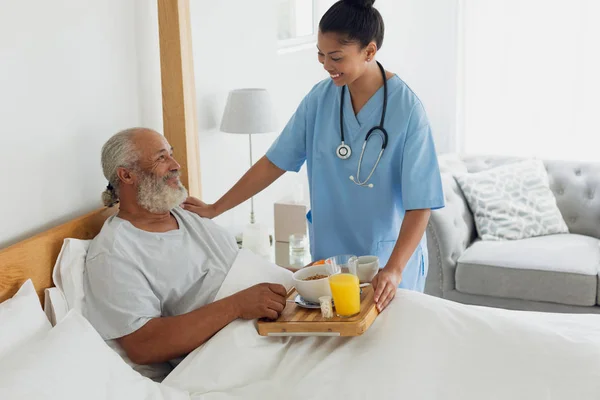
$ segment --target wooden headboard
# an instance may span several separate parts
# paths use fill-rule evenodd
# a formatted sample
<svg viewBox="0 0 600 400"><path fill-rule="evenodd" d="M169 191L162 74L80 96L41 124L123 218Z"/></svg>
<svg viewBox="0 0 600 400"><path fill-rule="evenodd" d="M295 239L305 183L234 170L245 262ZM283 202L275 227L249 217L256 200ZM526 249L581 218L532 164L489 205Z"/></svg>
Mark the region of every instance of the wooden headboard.
<svg viewBox="0 0 600 400"><path fill-rule="evenodd" d="M117 212L118 207L100 209L39 234L20 242L0 251L0 301L4 301L14 295L18 289L27 279L31 278L40 299L43 302L45 288L53 287L52 274L55 262L59 254L65 238L92 239L97 235L106 219Z"/></svg>

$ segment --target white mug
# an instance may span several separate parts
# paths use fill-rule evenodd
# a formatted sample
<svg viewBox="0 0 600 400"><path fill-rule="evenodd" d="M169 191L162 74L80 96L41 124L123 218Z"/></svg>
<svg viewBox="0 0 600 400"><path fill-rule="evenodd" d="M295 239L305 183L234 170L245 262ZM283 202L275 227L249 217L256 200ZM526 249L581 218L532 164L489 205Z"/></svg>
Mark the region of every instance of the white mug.
<svg viewBox="0 0 600 400"><path fill-rule="evenodd" d="M361 283L366 283L370 282L379 271L379 258L376 256L368 255L358 257L358 269L357 274L359 279Z"/></svg>

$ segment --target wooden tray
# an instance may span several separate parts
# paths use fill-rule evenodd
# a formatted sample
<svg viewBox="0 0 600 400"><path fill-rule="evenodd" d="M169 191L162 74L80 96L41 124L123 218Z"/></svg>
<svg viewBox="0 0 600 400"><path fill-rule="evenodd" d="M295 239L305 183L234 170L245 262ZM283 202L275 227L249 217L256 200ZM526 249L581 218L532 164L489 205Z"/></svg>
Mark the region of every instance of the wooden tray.
<svg viewBox="0 0 600 400"><path fill-rule="evenodd" d="M376 307L373 299L374 295L373 287L370 285L362 288L361 301L361 311L358 315L348 318L343 318L335 316L335 308L333 318L329 319L322 318L320 309L309 309L298 306L294 301L297 294L295 288L288 294L286 306L280 317L276 321L258 320L258 333L263 336L358 336L364 333L371 325L379 313Z"/></svg>

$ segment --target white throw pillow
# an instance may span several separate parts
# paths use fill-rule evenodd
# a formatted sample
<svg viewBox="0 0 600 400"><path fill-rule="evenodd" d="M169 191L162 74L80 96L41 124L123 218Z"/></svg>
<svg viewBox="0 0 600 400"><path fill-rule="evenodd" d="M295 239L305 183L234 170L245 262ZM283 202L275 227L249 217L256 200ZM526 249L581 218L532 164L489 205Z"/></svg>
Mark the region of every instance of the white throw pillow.
<svg viewBox="0 0 600 400"><path fill-rule="evenodd" d="M568 233L568 228L559 210L554 196L549 186L548 176L542 161L535 159L531 159L499 166L475 173L462 174L455 177L464 194L473 213L479 237L483 240L514 240L551 234Z"/></svg>
<svg viewBox="0 0 600 400"><path fill-rule="evenodd" d="M64 242L54 267L53 276L53 280L56 287L62 292L63 297L57 295L50 292L47 298L49 301L50 314L56 316L58 323L65 314L64 310L76 310L84 315L85 296L83 285L83 276L85 265L85 261L91 240L85 240L66 238ZM140 365L131 361L124 350L116 340L107 340L107 345L123 358L124 361L134 369L146 377L159 381L163 380L173 368L169 363L159 363L147 365Z"/></svg>
<svg viewBox="0 0 600 400"><path fill-rule="evenodd" d="M189 399L189 395L185 392L153 381L142 376L125 364L121 358L108 348L100 336L87 321L74 309L43 337L6 354L0 365L0 398L5 399L112 399Z"/></svg>
<svg viewBox="0 0 600 400"><path fill-rule="evenodd" d="M13 297L0 303L0 358L11 349L24 345L38 337L45 334L51 329L51 325L41 306L40 301L33 284L30 279L24 283Z"/></svg>

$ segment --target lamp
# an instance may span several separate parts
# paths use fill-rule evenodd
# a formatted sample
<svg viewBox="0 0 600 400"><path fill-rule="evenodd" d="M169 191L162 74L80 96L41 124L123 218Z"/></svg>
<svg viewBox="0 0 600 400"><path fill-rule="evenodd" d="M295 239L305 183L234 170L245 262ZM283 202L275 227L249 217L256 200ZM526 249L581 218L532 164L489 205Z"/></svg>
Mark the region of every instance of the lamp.
<svg viewBox="0 0 600 400"><path fill-rule="evenodd" d="M229 92L221 123L220 130L223 132L237 134L248 134L249 144L250 168L253 164L252 155L252 134L257 134L274 132L276 128L272 102L268 90L261 88L247 88L243 89L236 89ZM258 253L264 253L264 240L265 232L264 228L255 224L254 207L253 195L251 198L251 205L250 224L244 232L243 247L251 247ZM267 250L270 245L269 235L266 232L266 241L268 245ZM251 232L254 237L251 240L248 236Z"/></svg>

